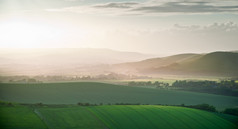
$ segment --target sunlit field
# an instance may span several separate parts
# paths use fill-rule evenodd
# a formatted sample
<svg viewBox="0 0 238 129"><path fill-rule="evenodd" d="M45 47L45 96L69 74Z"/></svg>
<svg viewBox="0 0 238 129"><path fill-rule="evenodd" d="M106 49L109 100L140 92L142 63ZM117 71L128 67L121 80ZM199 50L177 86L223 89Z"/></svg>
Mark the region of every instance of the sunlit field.
<svg viewBox="0 0 238 129"><path fill-rule="evenodd" d="M0 108L0 113L5 115L1 116L1 122L2 127L13 128L55 128L59 129L76 128L81 129L85 128L94 129L96 128L101 129L109 128L113 129L120 128L140 129L149 128L153 129L162 128L169 128L167 129L182 128L180 127L191 129L189 128L201 129L199 128L218 129L233 129L237 128L237 117L228 115L222 116L216 115L218 114L199 110L180 107L162 106L140 105L127 106L123 105L103 106L58 106L39 106L33 107L25 106L21 106L4 106ZM21 114L17 115L19 111Z"/></svg>

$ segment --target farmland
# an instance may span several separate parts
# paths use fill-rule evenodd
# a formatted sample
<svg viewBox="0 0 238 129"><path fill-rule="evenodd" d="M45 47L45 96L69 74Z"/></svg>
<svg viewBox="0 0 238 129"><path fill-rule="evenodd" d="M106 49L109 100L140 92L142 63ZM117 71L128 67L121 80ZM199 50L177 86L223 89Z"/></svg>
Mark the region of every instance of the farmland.
<svg viewBox="0 0 238 129"><path fill-rule="evenodd" d="M199 129L203 128L210 129L236 129L238 117L220 113L209 112L185 107L156 105L156 104L169 105L178 105L182 104L189 105L193 105L205 103L215 106L218 111L222 111L226 108L232 108L238 106L238 97L226 96L192 92L160 89L155 89L138 87L134 87L103 83L95 82L62 82L60 83L30 83L26 84L2 83L0 85L0 100L5 102L0 102L0 127L4 129L73 129L143 129L147 128L152 129L156 129L160 128L165 129L178 129L182 128L187 129ZM123 102L123 106L119 104ZM91 106L95 104L99 106Z"/></svg>
<svg viewBox="0 0 238 129"><path fill-rule="evenodd" d="M18 106L10 107L0 106L0 127L3 129L7 128L8 129L43 129L47 129L46 125L42 122L40 118L35 114L31 108L22 106Z"/></svg>
<svg viewBox="0 0 238 129"><path fill-rule="evenodd" d="M70 128L89 129L96 129L94 128L101 129L105 129L106 125L105 127L104 123L91 112L85 107L68 107L54 108L50 107L52 108L39 108L34 110L41 116L41 117L44 121L48 127L48 128L53 129L66 129Z"/></svg>
<svg viewBox="0 0 238 129"><path fill-rule="evenodd" d="M177 128L191 129L210 128L208 129L217 128L235 128L235 126L229 122L216 116L213 114L208 112L192 109L178 107L164 106L141 105L139 106L108 106L92 107L88 109L95 113L100 119L104 121L109 128L120 128L143 129L148 128L152 129L165 128L171 129L170 128L176 129Z"/></svg>
<svg viewBox="0 0 238 129"><path fill-rule="evenodd" d="M129 0L0 0L0 129L238 129L238 16L238 0Z"/></svg>
<svg viewBox="0 0 238 129"><path fill-rule="evenodd" d="M144 128L156 129L160 128L167 129L178 129L182 128L187 129L199 129L203 128L210 129L233 129L237 128L237 125L229 119L237 119L237 117L228 115L225 117L221 117L215 113L208 112L199 110L182 107L168 106L142 105L117 105L95 106L64 106L60 107L46 106L35 107L18 105L19 106L1 106L0 110L1 118L1 127L11 129L18 128L16 129L25 128L23 129L32 128L37 128L42 129L46 128L51 129L69 129L73 128L82 129L125 129L146 129Z"/></svg>
<svg viewBox="0 0 238 129"><path fill-rule="evenodd" d="M33 103L56 104L76 104L79 102L85 103L98 104L102 103L104 104L127 103L136 104L134 103L147 104L157 104L178 105L182 104L189 105L194 105L198 104L205 103L215 106L220 111L226 108L230 108L238 106L238 97L225 96L219 95L215 95L203 93L197 93L186 91L179 91L158 89L154 89L135 87L122 86L103 83L91 82L77 82L73 83L52 83L30 84L10 84L0 83L0 100L5 101L23 103Z"/></svg>

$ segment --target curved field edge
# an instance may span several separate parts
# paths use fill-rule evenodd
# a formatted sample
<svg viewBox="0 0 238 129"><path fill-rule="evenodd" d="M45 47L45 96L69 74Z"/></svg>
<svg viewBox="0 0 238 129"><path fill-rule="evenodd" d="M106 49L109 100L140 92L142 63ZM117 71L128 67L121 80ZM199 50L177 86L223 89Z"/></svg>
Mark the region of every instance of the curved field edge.
<svg viewBox="0 0 238 129"><path fill-rule="evenodd" d="M194 109L180 107L166 106L143 105L139 105L135 106L131 105L124 106L104 106L88 107L90 111L95 114L111 129L126 129L124 128L133 129L143 129L147 128L154 129L160 128L175 129L182 129L180 128L189 129L199 129L203 128L210 129L234 129L238 128L236 125L220 117L213 113L208 112Z"/></svg>
<svg viewBox="0 0 238 129"><path fill-rule="evenodd" d="M37 108L36 110L40 113L43 118L49 129L107 129L107 126L103 125L105 124L93 114L86 109L86 107L82 107L60 108L50 108L46 107L48 108Z"/></svg>
<svg viewBox="0 0 238 129"><path fill-rule="evenodd" d="M32 108L24 106L11 106L13 107L5 106L0 106L0 128L3 129L48 129L47 125L41 120L37 114L35 114Z"/></svg>
<svg viewBox="0 0 238 129"><path fill-rule="evenodd" d="M31 84L8 84L0 83L0 100L5 101L11 102L26 103L33 103L56 104L77 104L78 102L83 103L98 104L102 103L104 104L127 103L136 104L134 103L147 104L179 105L181 104L190 105L194 105L204 103L215 106L220 112L226 108L232 108L238 106L238 97L225 96L202 93L197 93L185 91L164 90L160 89L154 89L134 87L123 86L103 83L91 82L80 82L68 83L53 83Z"/></svg>
<svg viewBox="0 0 238 129"><path fill-rule="evenodd" d="M71 106L53 107L45 106L41 107L27 106L22 106L19 105L15 106L1 106L0 109L1 118L0 127L4 129L6 128L11 129L26 129L31 128L38 129L75 129L73 128L82 129L146 129L144 128L156 129L160 128L165 129L182 129L180 128L189 129L202 129L200 128L209 129L234 129L238 128L235 124L224 118L219 116L215 113L208 112L199 110L182 107L169 106L147 105L124 105L90 106ZM225 117L229 119L228 116Z"/></svg>

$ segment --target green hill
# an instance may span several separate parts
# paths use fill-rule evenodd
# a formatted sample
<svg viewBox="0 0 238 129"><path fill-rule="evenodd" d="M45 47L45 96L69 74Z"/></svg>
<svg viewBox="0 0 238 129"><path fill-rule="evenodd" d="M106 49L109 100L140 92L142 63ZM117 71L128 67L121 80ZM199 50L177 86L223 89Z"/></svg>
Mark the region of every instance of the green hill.
<svg viewBox="0 0 238 129"><path fill-rule="evenodd" d="M152 129L181 129L181 128L186 129L199 129L203 128L212 129L228 129L237 128L235 125L228 121L217 116L212 113L207 112L193 109L177 107L165 106L101 106L99 107L91 107L89 110L96 114L96 116L100 118L110 129L114 129L118 128L119 129L143 129L147 128Z"/></svg>
<svg viewBox="0 0 238 129"><path fill-rule="evenodd" d="M158 68L164 66L166 66L172 64L176 62L179 62L193 58L199 57L201 55L197 54L178 54L180 55L175 55L162 58L153 58L137 62L132 62L117 64L113 66L115 68L113 69L122 70L139 70L139 71L150 68Z"/></svg>
<svg viewBox="0 0 238 129"><path fill-rule="evenodd" d="M31 108L23 106L4 106L0 105L0 128L3 129L48 129L47 127L42 121L33 111Z"/></svg>
<svg viewBox="0 0 238 129"><path fill-rule="evenodd" d="M163 74L170 75L196 75L217 76L238 76L238 53L232 52L212 52L214 53L202 54L183 54L177 55L161 58L157 58L149 59L138 62L127 63L115 65L117 69L127 71L131 71L149 75L153 74L154 75L165 75Z"/></svg>
<svg viewBox="0 0 238 129"><path fill-rule="evenodd" d="M200 75L213 75L232 76L236 76L238 75L237 70L238 72L238 53L226 52L213 52L215 53L210 53L202 56L196 59L195 59L189 61L185 61L170 65L163 68L160 68L155 71L159 71L164 72L169 71L177 73L197 74Z"/></svg>
<svg viewBox="0 0 238 129"><path fill-rule="evenodd" d="M1 128L6 129L22 129L34 128L62 129L182 129L236 129L237 127L233 120L238 118L236 116L232 116L228 115L225 117L221 117L215 113L208 112L200 110L193 109L181 107L167 106L137 105L124 105L92 106L72 106L56 107L52 106L37 107L23 106L4 107L0 107L0 111L1 115L0 124Z"/></svg>
<svg viewBox="0 0 238 129"><path fill-rule="evenodd" d="M0 83L0 100L5 101L24 103L34 103L55 104L77 104L78 102L85 103L98 104L102 103L106 104L111 103L111 104L120 103L129 103L152 104L160 104L177 105L184 104L189 105L193 105L205 103L215 106L219 110L223 110L226 108L230 108L238 106L238 97L235 97L218 95L185 91L166 90L134 87L115 85L102 83L92 82L76 82L74 83L53 83L31 84L6 84Z"/></svg>

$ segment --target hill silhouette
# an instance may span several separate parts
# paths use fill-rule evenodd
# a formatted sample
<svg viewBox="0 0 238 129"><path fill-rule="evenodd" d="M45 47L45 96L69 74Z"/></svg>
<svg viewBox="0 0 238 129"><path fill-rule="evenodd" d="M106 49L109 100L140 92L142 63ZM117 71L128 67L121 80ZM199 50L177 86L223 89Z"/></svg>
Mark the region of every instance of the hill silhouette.
<svg viewBox="0 0 238 129"><path fill-rule="evenodd" d="M136 70L140 73L145 74L158 74L179 75L196 75L227 76L237 76L238 74L238 53L232 52L211 52L213 53L203 54L183 54L166 57L162 58L158 58L148 59L143 61L130 63L121 64L117 65L124 69L126 68L130 68Z"/></svg>

